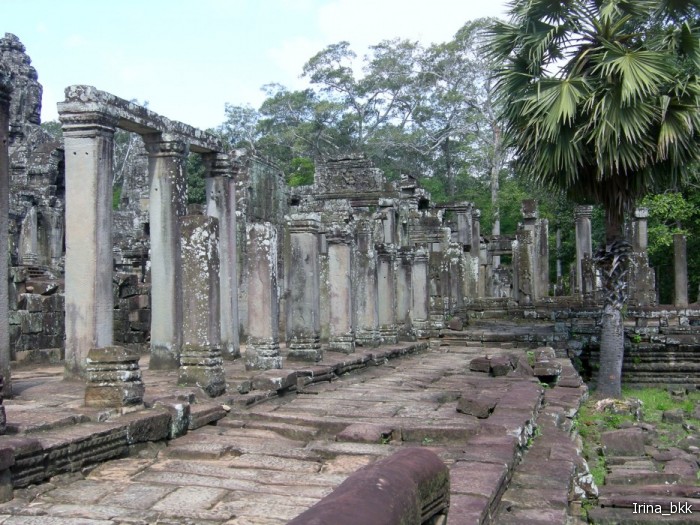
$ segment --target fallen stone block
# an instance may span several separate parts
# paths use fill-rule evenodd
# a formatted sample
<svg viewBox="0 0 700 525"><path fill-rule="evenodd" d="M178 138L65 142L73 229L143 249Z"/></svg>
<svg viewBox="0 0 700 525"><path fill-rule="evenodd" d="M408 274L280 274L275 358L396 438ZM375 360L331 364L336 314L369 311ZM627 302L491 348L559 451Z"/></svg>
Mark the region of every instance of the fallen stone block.
<svg viewBox="0 0 700 525"><path fill-rule="evenodd" d="M601 433L601 442L606 456L645 456L645 439L643 431L638 428L628 428L630 429L615 430Z"/></svg>
<svg viewBox="0 0 700 525"><path fill-rule="evenodd" d="M493 356L490 361L490 374L495 377L505 376L514 369L511 360L509 356Z"/></svg>
<svg viewBox="0 0 700 525"><path fill-rule="evenodd" d="M189 417L188 430L194 430L202 427L208 424L213 423L227 416L227 412L220 404L194 404L190 406L190 413Z"/></svg>
<svg viewBox="0 0 700 525"><path fill-rule="evenodd" d="M447 514L450 494L449 470L436 454L424 448L406 448L391 456L364 467L350 476L329 495L288 523L288 525L307 525L311 523L341 525L382 525L392 523L427 523L434 517Z"/></svg>
<svg viewBox="0 0 700 525"><path fill-rule="evenodd" d="M480 394L476 396L473 396L473 391L468 393L464 393L458 401L456 410L461 413L474 416L482 419L487 418L491 415L499 400L497 397L486 394Z"/></svg>
<svg viewBox="0 0 700 525"><path fill-rule="evenodd" d="M355 423L347 427L336 436L336 441L364 443L382 443L391 440L393 436L394 429L390 426L367 423Z"/></svg>
<svg viewBox="0 0 700 525"><path fill-rule="evenodd" d="M480 372L489 373L491 366L491 359L487 357L478 357L471 360L469 366L469 370Z"/></svg>

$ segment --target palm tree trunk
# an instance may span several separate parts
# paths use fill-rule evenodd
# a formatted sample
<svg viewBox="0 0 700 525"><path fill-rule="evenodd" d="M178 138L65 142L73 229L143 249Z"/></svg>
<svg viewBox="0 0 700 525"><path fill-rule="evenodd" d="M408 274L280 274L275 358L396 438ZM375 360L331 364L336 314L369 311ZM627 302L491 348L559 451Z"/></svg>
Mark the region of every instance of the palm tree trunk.
<svg viewBox="0 0 700 525"><path fill-rule="evenodd" d="M603 311L601 321L600 362L596 395L605 398L611 397L616 398L621 397L622 368L624 353L624 329L622 311L627 299L626 286L629 255L631 247L627 241L622 238L622 213L616 210L606 210L606 245L600 249L596 255L596 262L602 274L603 294Z"/></svg>

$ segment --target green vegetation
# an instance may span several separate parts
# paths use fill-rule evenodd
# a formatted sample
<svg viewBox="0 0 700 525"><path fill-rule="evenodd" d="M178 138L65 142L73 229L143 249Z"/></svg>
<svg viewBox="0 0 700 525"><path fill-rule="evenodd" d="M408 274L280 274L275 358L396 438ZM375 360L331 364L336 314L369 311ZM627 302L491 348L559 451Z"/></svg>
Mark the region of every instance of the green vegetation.
<svg viewBox="0 0 700 525"><path fill-rule="evenodd" d="M630 389L622 388L622 400L641 400L641 422L651 424L655 427L659 444L666 447L677 446L688 434L681 424L662 422L663 411L678 409L683 410L687 422L696 427L700 427L700 421L692 418L694 408L700 404L700 391L691 392L682 397L675 397L666 390L659 388ZM580 409L574 422L575 428L582 440L583 446L583 455L587 462L591 473L597 485L603 485L606 472L606 462L601 450L601 433L610 430L614 430L638 423L632 413L616 414L605 411L596 411L595 406L597 401L591 398Z"/></svg>

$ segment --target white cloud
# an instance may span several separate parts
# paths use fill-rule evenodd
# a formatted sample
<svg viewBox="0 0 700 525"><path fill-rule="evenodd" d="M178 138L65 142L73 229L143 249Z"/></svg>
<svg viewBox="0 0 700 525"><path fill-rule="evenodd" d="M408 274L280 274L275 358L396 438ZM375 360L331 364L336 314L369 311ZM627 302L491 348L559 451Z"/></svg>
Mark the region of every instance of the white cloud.
<svg viewBox="0 0 700 525"><path fill-rule="evenodd" d="M88 43L87 39L81 35L77 34L70 34L64 41L64 46L69 49L75 49L85 47Z"/></svg>

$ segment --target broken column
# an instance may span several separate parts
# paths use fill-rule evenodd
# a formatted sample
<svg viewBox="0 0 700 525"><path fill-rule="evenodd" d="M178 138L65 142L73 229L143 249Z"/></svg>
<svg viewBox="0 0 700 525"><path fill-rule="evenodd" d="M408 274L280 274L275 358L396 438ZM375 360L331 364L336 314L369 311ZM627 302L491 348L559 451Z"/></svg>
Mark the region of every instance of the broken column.
<svg viewBox="0 0 700 525"><path fill-rule="evenodd" d="M9 199L9 159L8 148L10 89L9 79L5 77L4 71L0 69L0 255L0 305L0 374L4 380L1 395L7 397L11 396L10 365L9 318L8 261Z"/></svg>
<svg viewBox="0 0 700 525"><path fill-rule="evenodd" d="M373 234L373 226L371 221L363 220L358 222L357 231L356 271L355 284L356 299L355 303L357 324L356 337L356 345L373 347L379 345L380 339L378 328L377 283L377 268L376 253L374 249Z"/></svg>
<svg viewBox="0 0 700 525"><path fill-rule="evenodd" d="M631 228L632 251L629 261L629 276L627 280L628 284L630 302L642 306L649 306L656 303L656 284L655 273L649 265L647 250L648 238L648 231L647 226L648 208L635 208Z"/></svg>
<svg viewBox="0 0 700 525"><path fill-rule="evenodd" d="M525 229L521 229L516 232L516 238L513 242L513 298L522 306L531 306L534 300L533 285L534 276L532 259L534 258L534 250L533 235L532 231Z"/></svg>
<svg viewBox="0 0 700 525"><path fill-rule="evenodd" d="M428 252L424 246L420 246L415 250L411 284L411 290L412 294L411 303L411 323L415 334L417 338L427 338L430 334L429 303L428 268L429 257Z"/></svg>
<svg viewBox="0 0 700 525"><path fill-rule="evenodd" d="M396 322L395 283L395 274L394 269L395 251L392 245L384 243L376 245L376 249L378 258L377 279L377 300L379 331L382 344L396 344L398 341L398 334Z"/></svg>
<svg viewBox="0 0 700 525"><path fill-rule="evenodd" d="M583 278L582 261L586 256L592 257L591 219L593 207L589 205L581 205L574 208L575 222L576 252L576 293L583 293Z"/></svg>
<svg viewBox="0 0 700 525"><path fill-rule="evenodd" d="M160 134L143 136L148 154L150 189L149 204L151 256L151 352L150 369L174 369L179 367L182 341L182 277L180 217L186 214L186 167L187 145L182 141L170 139Z"/></svg>
<svg viewBox="0 0 700 525"><path fill-rule="evenodd" d="M319 241L320 217L316 214L295 214L288 218L290 246L289 274L287 278L287 313L286 324L288 336L288 358L313 362L320 361L322 357L320 338L320 288Z"/></svg>
<svg viewBox="0 0 700 525"><path fill-rule="evenodd" d="M235 183L231 175L231 162L227 154L215 154L209 159L210 165L206 180L206 203L207 215L218 220L219 228L220 285L221 346L222 356L226 359L234 359L240 357L238 308L237 265L236 232Z"/></svg>
<svg viewBox="0 0 700 525"><path fill-rule="evenodd" d="M352 243L352 233L346 228L335 225L326 233L328 252L329 326L329 350L347 353L355 352L355 340L353 320Z"/></svg>
<svg viewBox="0 0 700 525"><path fill-rule="evenodd" d="M256 369L260 370L281 368L282 362L279 350L279 312L277 284L277 231L270 222L248 223L246 228L248 263L248 313L247 342L245 358L245 366L247 370Z"/></svg>
<svg viewBox="0 0 700 525"><path fill-rule="evenodd" d="M521 204L521 211L523 220L522 229L530 232L530 241L523 241L528 244L528 259L521 258L519 262L521 269L521 278L520 283L523 284L525 279L529 279L530 301L533 302L545 295L549 277L548 264L546 271L542 271L541 267L540 254L548 257L547 242L547 223L541 223L536 200L530 199L524 199ZM526 269L522 267L526 260L529 267ZM546 286L542 281L546 279ZM541 235L545 235L542 240ZM545 290L541 289L545 285Z"/></svg>
<svg viewBox="0 0 700 525"><path fill-rule="evenodd" d="M225 392L225 382L221 352L220 306L219 293L220 289L219 242L218 220L204 215L188 215L181 218L183 283L183 343L180 356L179 383L190 386L198 386L213 398Z"/></svg>
<svg viewBox="0 0 700 525"><path fill-rule="evenodd" d="M90 349L86 357L87 381L84 397L85 406L93 408L122 408L142 405L145 389L138 363L140 356L138 352L122 347L113 346L107 347Z"/></svg>
<svg viewBox="0 0 700 525"><path fill-rule="evenodd" d="M91 349L111 347L113 335L112 246L112 214L113 140L117 119L108 114L95 110L85 110L79 102L59 103L59 117L62 123L65 147L66 237L65 276L65 377L85 377L88 353Z"/></svg>
<svg viewBox="0 0 700 525"><path fill-rule="evenodd" d="M678 233L673 235L674 253L674 306L679 307L684 307L688 305L688 285L687 262L686 235Z"/></svg>

